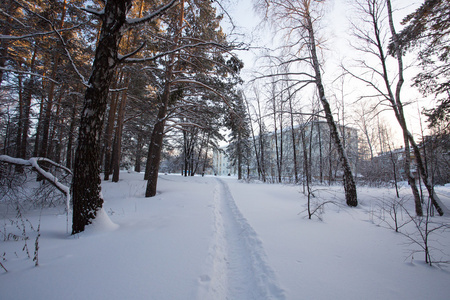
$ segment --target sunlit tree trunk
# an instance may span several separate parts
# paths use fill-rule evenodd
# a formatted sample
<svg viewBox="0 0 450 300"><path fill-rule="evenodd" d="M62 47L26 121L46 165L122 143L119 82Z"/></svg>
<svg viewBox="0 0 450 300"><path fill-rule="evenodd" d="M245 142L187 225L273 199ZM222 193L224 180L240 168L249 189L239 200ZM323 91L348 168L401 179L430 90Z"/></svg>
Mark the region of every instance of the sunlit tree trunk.
<svg viewBox="0 0 450 300"><path fill-rule="evenodd" d="M105 3L102 26L93 62L92 71L85 94L83 108L81 114L78 142L75 158L72 186L73 202L73 216L72 235L84 231L86 225L90 224L102 207L103 201L101 194L101 181L100 177L101 165L101 139L107 102L108 92L118 59L118 47L123 33L122 29L126 21L126 16L132 5L132 0L110 0Z"/></svg>
<svg viewBox="0 0 450 300"><path fill-rule="evenodd" d="M154 126L149 147L145 177L148 181L146 190L145 197L152 197L156 195L157 182L163 144L164 132L167 112L171 94L170 88L171 90L174 68L175 54L171 54L166 69L165 83L164 90L160 98L159 107L156 124ZM182 30L182 26L184 19L184 0L182 0L180 4L180 12L177 34L174 40L174 47L178 45L179 40Z"/></svg>
<svg viewBox="0 0 450 300"><path fill-rule="evenodd" d="M110 102L108 115L107 126L105 131L104 140L104 180L109 180L109 176L111 175L112 171L112 157L113 135L114 127L116 118L116 114L117 106L119 101L120 93L113 93L110 97ZM121 83L123 78L123 72L119 70L118 78L117 82ZM115 83L114 86L117 87L117 83Z"/></svg>

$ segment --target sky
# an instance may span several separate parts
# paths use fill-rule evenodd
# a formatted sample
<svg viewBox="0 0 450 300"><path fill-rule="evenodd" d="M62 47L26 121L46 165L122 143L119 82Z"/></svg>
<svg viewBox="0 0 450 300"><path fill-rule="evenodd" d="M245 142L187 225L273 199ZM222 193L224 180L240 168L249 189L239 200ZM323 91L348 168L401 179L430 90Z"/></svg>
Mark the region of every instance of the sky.
<svg viewBox="0 0 450 300"><path fill-rule="evenodd" d="M362 56L349 45L350 34L350 26L349 19L354 19L354 11L351 5L353 1L347 0L332 0L326 2L323 31L327 39L326 44L327 48L324 52L326 64L323 75L330 85L342 72L339 66L342 61L351 64L353 60ZM258 46L273 46L272 33L268 30L262 31L256 29L261 19L253 9L254 0L231 0L224 3L236 26L234 33L244 34L244 42L251 42L249 51L237 51L238 55L244 62L245 67L241 74L244 79L250 79L255 72L259 53ZM425 107L429 107L430 99L426 99L415 89L411 87L411 79L414 73L409 71L405 71L406 82L403 86L402 97L404 103L416 102L406 108L409 129L416 135L421 131L418 111ZM405 16L416 9L423 1L393 0L394 16L397 32L401 29L400 21ZM402 144L401 131L392 112L383 113L382 119L388 123L395 136L395 146L399 148ZM364 86L354 80L350 80L344 88L347 95L346 104L356 103L358 96L355 91L365 90ZM225 24L225 31L230 30ZM238 35L231 35L237 37L242 38ZM369 88L368 93L373 92ZM426 119L422 116L422 121Z"/></svg>

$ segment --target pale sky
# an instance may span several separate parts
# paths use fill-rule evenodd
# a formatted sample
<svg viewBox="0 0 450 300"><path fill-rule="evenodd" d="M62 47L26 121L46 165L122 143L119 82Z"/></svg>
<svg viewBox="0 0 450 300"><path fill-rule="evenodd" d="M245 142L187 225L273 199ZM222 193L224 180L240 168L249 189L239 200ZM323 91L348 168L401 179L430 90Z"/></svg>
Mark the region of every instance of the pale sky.
<svg viewBox="0 0 450 300"><path fill-rule="evenodd" d="M327 3L323 29L327 40L326 45L328 49L323 53L326 57L326 65L324 69L324 79L332 82L341 72L339 65L342 61L349 61L362 55L349 46L348 42L350 29L348 19L352 18L354 13L351 6L352 0L331 0ZM253 0L229 0L225 5L229 13L233 18L237 28L236 32L245 34L244 42L254 41L251 46L271 45L271 37L272 35L269 30L262 34L260 31L255 34L254 29L259 23L260 19L253 10ZM409 13L415 10L423 1L419 0L394 0L392 4L394 9L394 17L397 33L401 28L400 24L401 19ZM411 104L407 110L407 116L409 129L416 135L420 132L418 113L418 107L422 108L430 100L420 100L418 104ZM245 66L242 75L244 79L254 73L254 63L258 51L255 50L251 51L239 51L238 55L244 62ZM410 87L412 81L406 81L403 87L402 96L404 102L422 99L422 95ZM396 122L392 112L384 113L383 118L387 120L394 121L391 126L399 141L395 146L401 146L400 129ZM353 90L363 90L366 88L359 83L355 82L355 86L344 87L349 94ZM348 105L355 101L356 95L345 100L349 101ZM412 73L405 72L405 76L407 80L411 78ZM425 118L422 115L422 122ZM368 93L372 92L369 88Z"/></svg>

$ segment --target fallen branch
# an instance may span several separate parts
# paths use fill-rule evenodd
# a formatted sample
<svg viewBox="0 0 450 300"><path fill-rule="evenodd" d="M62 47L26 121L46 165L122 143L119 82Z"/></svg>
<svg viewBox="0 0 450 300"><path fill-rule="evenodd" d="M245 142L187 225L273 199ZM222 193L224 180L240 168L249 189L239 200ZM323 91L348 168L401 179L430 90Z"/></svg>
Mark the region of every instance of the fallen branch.
<svg viewBox="0 0 450 300"><path fill-rule="evenodd" d="M71 170L62 165L55 162L51 160L46 158L36 157L31 158L28 160L18 158L14 158L6 155L0 155L0 162L2 162L15 165L26 166L32 167L32 170L38 173L57 189L63 193L66 197L66 202L67 212L69 215L70 207L70 188L62 184L54 175L49 172L45 171L39 164L39 162L45 162L49 163L58 168L62 169L68 173L72 174Z"/></svg>

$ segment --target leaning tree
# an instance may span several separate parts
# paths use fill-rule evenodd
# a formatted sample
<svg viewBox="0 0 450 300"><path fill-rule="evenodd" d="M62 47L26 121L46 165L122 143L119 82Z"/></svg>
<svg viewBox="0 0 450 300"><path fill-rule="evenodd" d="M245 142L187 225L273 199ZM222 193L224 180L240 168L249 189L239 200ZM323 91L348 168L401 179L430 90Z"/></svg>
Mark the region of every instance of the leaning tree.
<svg viewBox="0 0 450 300"><path fill-rule="evenodd" d="M307 85L310 83L314 84L324 111L326 120L330 131L330 136L335 143L340 163L344 172L343 180L347 205L352 206L358 206L356 186L348 158L340 137L337 126L332 113L331 107L325 92L321 69L323 66L320 61L318 50L319 40L316 38L319 15L318 11L322 1L304 0L293 0L289 1L273 0L259 0L258 5L269 19L274 23L277 28L287 32L288 47L290 47L295 55L295 61L299 63L305 63L309 65L311 72L305 71L296 72L296 77L301 76L300 81Z"/></svg>

